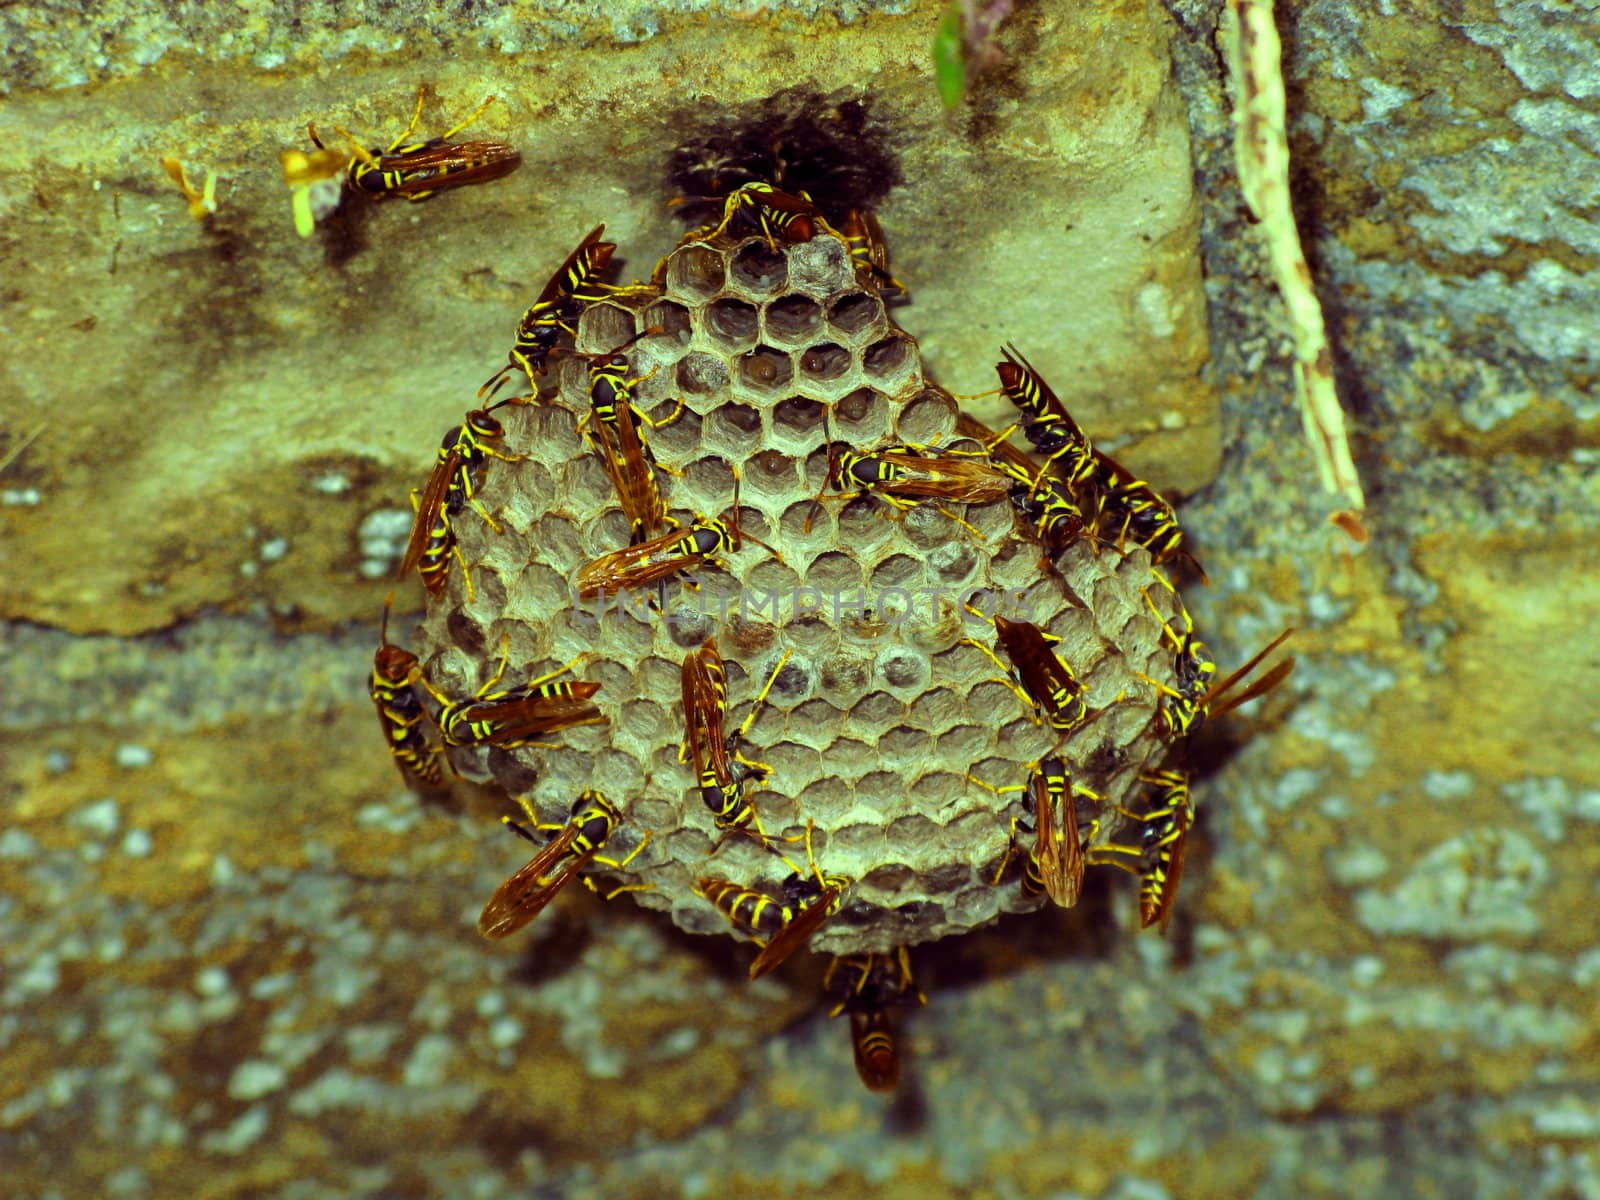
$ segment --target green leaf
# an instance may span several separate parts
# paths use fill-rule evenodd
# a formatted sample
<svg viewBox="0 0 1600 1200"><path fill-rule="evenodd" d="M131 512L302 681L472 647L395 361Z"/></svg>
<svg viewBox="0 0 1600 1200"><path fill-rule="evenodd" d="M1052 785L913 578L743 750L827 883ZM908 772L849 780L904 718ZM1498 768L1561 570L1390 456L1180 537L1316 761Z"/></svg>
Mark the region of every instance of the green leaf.
<svg viewBox="0 0 1600 1200"><path fill-rule="evenodd" d="M941 99L947 110L953 110L961 104L965 95L966 67L963 34L963 19L959 3L952 3L941 18L932 46L936 80Z"/></svg>

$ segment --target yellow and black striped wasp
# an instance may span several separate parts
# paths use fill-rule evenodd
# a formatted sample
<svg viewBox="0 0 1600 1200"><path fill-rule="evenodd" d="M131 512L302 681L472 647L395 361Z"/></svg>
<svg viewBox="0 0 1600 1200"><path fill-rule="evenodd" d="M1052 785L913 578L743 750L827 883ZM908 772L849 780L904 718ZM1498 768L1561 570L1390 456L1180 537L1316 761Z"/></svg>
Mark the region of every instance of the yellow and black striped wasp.
<svg viewBox="0 0 1600 1200"><path fill-rule="evenodd" d="M813 503L813 514L831 486L838 494L832 498L846 501L867 494L875 495L903 513L928 500L981 504L996 502L1008 498L1014 481L993 466L964 457L935 455L927 446L903 444L870 451L845 450L838 454L835 442L828 440L829 468L821 490ZM975 528L940 504L939 510L977 535ZM811 528L809 515L805 529Z"/></svg>
<svg viewBox="0 0 1600 1200"><path fill-rule="evenodd" d="M745 539L769 551L779 563L783 561L777 550L742 530L738 523L738 474L735 470L735 490L731 521L698 514L686 529L680 527L648 541L641 542L607 554L584 565L577 576L577 594L580 599L592 600L604 593L612 594L661 582L706 562L716 562L719 557L740 550Z"/></svg>
<svg viewBox="0 0 1600 1200"><path fill-rule="evenodd" d="M694 886L695 893L708 901L738 930L762 948L749 969L750 979L759 978L779 965L804 944L841 908L854 881L847 877L824 874L817 866L811 848L812 826L808 823L806 842L809 874L791 862L792 873L782 882L780 898L715 877L700 877Z"/></svg>
<svg viewBox="0 0 1600 1200"><path fill-rule="evenodd" d="M1195 813L1187 775L1172 769L1142 774L1139 779L1156 787L1155 807L1144 814L1143 850L1152 860L1143 868L1141 883L1141 926L1146 928L1158 923L1164 934L1170 919L1182 874L1187 837L1193 825Z"/></svg>
<svg viewBox="0 0 1600 1200"><path fill-rule="evenodd" d="M1141 823L1140 845L1105 844L1092 850L1094 862L1118 867L1140 877L1140 927L1147 928L1158 923L1164 934L1171 917L1183 869L1188 832L1193 828L1195 812L1186 772L1167 768L1140 774L1139 780L1154 787L1153 800L1143 815L1120 810ZM1118 858L1103 855L1121 855L1139 864L1135 866Z"/></svg>
<svg viewBox="0 0 1600 1200"><path fill-rule="evenodd" d="M1090 718L1082 687L1071 667L1052 650L1062 640L1029 622L1013 621L997 614L993 618L998 642L1011 660L1010 667L988 647L974 639L963 639L987 655L1005 673L1004 681L1026 706L1038 711L1063 740Z"/></svg>
<svg viewBox="0 0 1600 1200"><path fill-rule="evenodd" d="M1296 660L1291 655L1235 696L1227 695L1295 631L1286 629L1236 670L1218 682L1211 683L1217 668L1203 644L1194 634L1194 623L1173 586L1158 570L1151 573L1172 594L1176 611L1184 626L1182 635L1161 615L1147 589L1142 590L1148 605L1161 623L1164 636L1174 648L1175 688L1141 673L1138 677L1153 685L1161 695L1160 718L1163 731L1170 740L1182 736L1206 719L1222 716L1278 687L1293 671Z"/></svg>
<svg viewBox="0 0 1600 1200"><path fill-rule="evenodd" d="M1015 347L1008 344L1002 350L1005 359L996 365L1002 392L1019 410L1023 435L1046 459L1046 466L1061 463L1061 477L1068 491L1075 495L1092 476L1095 465L1094 450L1088 438L1050 387Z"/></svg>
<svg viewBox="0 0 1600 1200"><path fill-rule="evenodd" d="M533 823L532 831L507 816L501 821L519 836L538 845L537 833L553 834L533 858L498 887L482 910L477 927L485 938L501 940L532 922L574 877L581 877L584 885L609 900L625 892L649 889L649 884L622 885L603 893L583 871L595 864L617 872L626 869L651 841L649 831L621 861L600 855L621 820L618 810L599 791L585 790L573 804L569 819L563 824L540 823L526 799L518 798Z"/></svg>
<svg viewBox="0 0 1600 1200"><path fill-rule="evenodd" d="M489 744L505 749L544 744L533 739L569 728L604 723L606 719L589 700L602 688L600 682L558 679L586 658L582 655L548 673L520 685L496 691L507 666L509 651L507 647L494 674L469 699L451 700L422 676L421 683L441 706L436 721L446 746L455 747Z"/></svg>
<svg viewBox="0 0 1600 1200"><path fill-rule="evenodd" d="M1051 754L1031 766L1028 784L997 788L968 773L968 779L998 796L1014 790L1023 792L1022 814L1012 818L1010 846L992 882L997 886L1019 845L1018 834L1033 834L1034 845L1028 854L1021 884L1022 895L1032 898L1044 894L1059 907L1072 907L1079 898L1086 869L1075 799L1079 794L1099 803L1104 798L1074 781L1070 769L1063 758Z"/></svg>
<svg viewBox="0 0 1600 1200"><path fill-rule="evenodd" d="M515 342L505 366L481 386L479 396L495 387L509 372L521 368L526 374L531 386L537 386L537 375L542 372L562 333L575 338L579 318L587 305L603 298L614 289L597 281L616 249L616 244L599 240L605 228L603 223L594 228L566 258L519 321Z"/></svg>
<svg viewBox="0 0 1600 1200"><path fill-rule="evenodd" d="M1204 569L1186 545L1187 536L1178 521L1172 506L1130 470L1097 449L1094 453L1091 481L1097 498L1093 524L1097 536L1122 548L1130 541L1148 550L1154 563L1163 564L1174 558L1181 558L1192 565L1202 583L1209 582Z"/></svg>
<svg viewBox="0 0 1600 1200"><path fill-rule="evenodd" d="M858 276L865 273L875 288L885 297L909 299L909 292L905 285L893 276L889 267L889 250L881 227L872 211L864 209L852 209L847 213L840 233L847 245Z"/></svg>
<svg viewBox="0 0 1600 1200"><path fill-rule="evenodd" d="M963 413L958 415L956 429L958 435L981 443L995 468L1010 479L1009 496L1014 507L1038 538L1048 560L1054 563L1083 532L1085 521L1081 508L1055 477L1044 471L1021 451L1008 443L1004 434L997 434L981 423Z"/></svg>
<svg viewBox="0 0 1600 1200"><path fill-rule="evenodd" d="M448 431L441 442L432 471L420 494L413 490L414 522L400 569L402 577L416 566L429 595L440 596L446 585L451 557L460 562L469 600L472 596L470 575L457 547L452 521L469 504L497 534L502 527L476 497L474 473L490 457L506 462L521 462L523 456L508 454L494 447L504 436L503 425L490 413L515 399L467 412L464 422Z"/></svg>
<svg viewBox="0 0 1600 1200"><path fill-rule="evenodd" d="M788 194L765 182L755 181L745 184L728 195L721 223L702 236L712 238L730 229L746 229L765 238L770 249L776 251L780 234L784 241L795 243L809 241L817 232L820 213L808 196Z"/></svg>
<svg viewBox="0 0 1600 1200"><path fill-rule="evenodd" d="M331 177L328 170L337 154L349 190L375 198L399 196L416 203L442 191L506 176L520 164L520 152L506 143L486 141L451 143L448 139L473 122L493 101L492 95L462 121L438 137L418 142L408 141L419 122L427 89L421 88L410 122L399 136L386 147L365 148L343 126L335 129L350 144L350 156L329 150L319 138L313 125L307 125L308 134L318 153L314 155L283 156L285 173L295 191L294 208L297 232L309 237L315 222L314 197L309 185Z"/></svg>
<svg viewBox="0 0 1600 1200"><path fill-rule="evenodd" d="M923 500L934 499L973 504L993 503L1008 497L1013 481L996 468L959 457L934 455L927 447L915 445L894 445L873 451L847 450L840 456L828 482L846 499L870 493L905 511Z"/></svg>
<svg viewBox="0 0 1600 1200"><path fill-rule="evenodd" d="M899 1082L900 1058L892 1013L893 1008L926 1005L926 997L914 982L906 948L901 946L892 954L863 953L834 957L823 979L824 994L835 1001L829 1013L830 1019L845 1013L850 1014L854 1058L859 1077L870 1091L891 1092Z"/></svg>
<svg viewBox="0 0 1600 1200"><path fill-rule="evenodd" d="M579 423L580 431L588 424L588 437L599 453L617 492L619 503L630 524L630 546L656 536L666 526L667 512L655 472L662 469L644 438L641 427L657 428L675 421L686 408L682 399L668 416L653 421L632 404L630 392L655 374L654 370L639 376L629 376L630 365L622 351L640 338L662 331L659 326L645 329L613 351L590 358L589 377L590 412Z"/></svg>
<svg viewBox="0 0 1600 1200"><path fill-rule="evenodd" d="M369 682L369 693L376 707L389 749L402 776L407 782L436 790L443 786L439 749L431 744L423 729L426 712L412 685L421 673L416 655L387 640L387 626L393 599L392 591L386 600L380 631L380 640Z"/></svg>
<svg viewBox="0 0 1600 1200"><path fill-rule="evenodd" d="M727 670L713 638L707 638L701 647L686 656L681 669L682 697L686 730L679 754L679 762L691 759L702 800L713 814L716 827L725 832L751 825L764 845L768 840L756 810L743 793L745 781L751 777L766 778L773 772L769 765L744 757L739 748L792 652L785 650L775 665L742 724L731 734L725 732L727 693Z"/></svg>

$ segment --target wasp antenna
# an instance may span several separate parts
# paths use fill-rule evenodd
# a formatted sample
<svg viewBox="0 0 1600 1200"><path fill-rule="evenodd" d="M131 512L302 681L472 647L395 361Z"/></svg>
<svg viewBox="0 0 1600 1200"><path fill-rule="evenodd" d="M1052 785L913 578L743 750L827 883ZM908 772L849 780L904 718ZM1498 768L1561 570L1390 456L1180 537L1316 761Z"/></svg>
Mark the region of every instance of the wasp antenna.
<svg viewBox="0 0 1600 1200"><path fill-rule="evenodd" d="M509 363L481 385L477 393L477 399L485 399L486 392L491 399L502 385L509 371L513 368L514 364Z"/></svg>

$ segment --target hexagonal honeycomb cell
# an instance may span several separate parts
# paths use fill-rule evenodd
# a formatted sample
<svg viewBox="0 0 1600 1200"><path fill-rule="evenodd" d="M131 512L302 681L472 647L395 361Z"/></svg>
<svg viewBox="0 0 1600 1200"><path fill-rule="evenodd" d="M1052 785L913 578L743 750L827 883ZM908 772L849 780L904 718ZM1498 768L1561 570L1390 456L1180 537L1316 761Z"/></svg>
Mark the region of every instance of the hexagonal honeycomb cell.
<svg viewBox="0 0 1600 1200"><path fill-rule="evenodd" d="M695 933L729 934L727 921L692 890L697 876L716 875L775 894L790 862L747 836L722 837L677 751L684 734L679 670L686 654L714 635L728 670L727 729L736 730L784 653L790 654L740 749L773 770L746 788L773 838L811 836L818 866L855 880L844 907L809 942L817 952L872 952L960 933L1044 901L1021 894L1019 857L995 885L1030 766L1058 741L974 642L996 649L994 627L964 607L969 601L1031 620L1061 641L1057 649L1083 684L1092 715L1060 748L1104 804L1079 801L1080 822L1100 844L1117 841L1140 773L1164 754L1155 691L1138 677L1170 675L1173 651L1143 591L1151 580L1148 554L1078 542L1052 567L1007 501L979 506L925 503L904 511L875 496L819 495L829 474L828 440L864 451L904 442L954 447L955 401L926 382L916 341L897 325L845 242L823 221L809 242L769 245L765 239L693 233L668 256L660 288L638 286L585 309L572 355L553 365L537 404L501 409L514 462L490 462L478 493L505 528L500 535L469 514L457 522L459 547L472 572L476 597L469 601L457 569L427 615L417 646L430 681L450 694L469 694L494 672L502 640L509 650L508 682L544 672L583 654L578 675L603 684L595 700L608 723L563 731L552 746L454 751L457 770L526 797L544 821L562 822L579 792L596 786L625 814L606 853L621 859L650 831L651 842L618 881L652 885L630 897ZM650 329L627 349L632 404L651 420L640 428L660 465L657 482L673 522L727 516L752 537L686 581L580 602L574 580L588 561L627 545L629 528L609 477L577 426L589 410L586 354L608 352ZM526 855L509 839L485 844L513 871ZM1154 605L1168 617L1176 601L1163 588L1150 588ZM783 856L804 866L799 842L776 842ZM737 467L740 510L731 513Z"/></svg>

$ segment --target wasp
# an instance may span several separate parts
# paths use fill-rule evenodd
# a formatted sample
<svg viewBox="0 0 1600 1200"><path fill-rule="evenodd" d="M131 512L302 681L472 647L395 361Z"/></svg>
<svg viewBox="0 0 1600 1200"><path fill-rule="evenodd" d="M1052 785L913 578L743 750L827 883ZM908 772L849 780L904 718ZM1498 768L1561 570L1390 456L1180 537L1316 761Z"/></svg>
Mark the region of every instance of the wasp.
<svg viewBox="0 0 1600 1200"><path fill-rule="evenodd" d="M593 436L608 475L612 480L620 506L630 525L630 545L637 545L657 535L667 523L667 510L655 473L659 465L640 434L637 419L639 414L626 404L608 424L598 425Z"/></svg>
<svg viewBox="0 0 1600 1200"><path fill-rule="evenodd" d="M910 510L925 500L945 500L983 505L1008 498L1014 482L997 468L958 457L933 455L922 445L894 445L875 451L844 450L844 454L834 457L834 443L829 443L830 466L821 492L833 487L840 493L836 499L851 499L871 492L902 512ZM941 506L939 510L977 535L976 528ZM820 492L812 510L823 499Z"/></svg>
<svg viewBox="0 0 1600 1200"><path fill-rule="evenodd" d="M997 788L968 773L967 779L999 796L1014 791L1023 792L1022 814L1012 818L1010 845L991 883L997 886L1019 845L1018 834L1033 835L1034 845L1028 856L1021 887L1024 896L1031 898L1045 893L1053 903L1065 908L1075 904L1081 891L1085 864L1074 796L1084 796L1098 803L1104 800L1098 793L1074 782L1070 769L1064 759L1052 754L1031 765L1029 783Z"/></svg>
<svg viewBox="0 0 1600 1200"><path fill-rule="evenodd" d="M380 645L376 653L369 683L369 693L375 705L392 755L404 780L431 789L443 787L439 750L430 743L422 728L426 713L412 686L420 673L417 655L387 640L387 628L393 597L392 591L386 600L380 631Z"/></svg>
<svg viewBox="0 0 1600 1200"><path fill-rule="evenodd" d="M777 250L779 236L791 243L808 241L815 235L820 214L808 196L803 193L797 196L784 192L765 182L755 181L743 185L728 196L721 222L704 237L713 238L731 228L745 228L764 237L770 249Z"/></svg>
<svg viewBox="0 0 1600 1200"><path fill-rule="evenodd" d="M996 365L1002 392L1022 414L1022 433L1037 451L1046 456L1047 466L1060 462L1063 481L1070 492L1076 493L1094 475L1095 453L1089 440L1050 387L1014 346L1008 345L1001 349L1005 359Z"/></svg>
<svg viewBox="0 0 1600 1200"><path fill-rule="evenodd" d="M511 145L489 141L451 143L447 140L472 123L493 103L495 97L488 97L462 121L438 137L418 142L408 141L420 120L426 89L421 88L408 126L386 147L364 148L344 127L335 129L349 143L352 155L347 168L348 184L352 190L378 198L400 196L415 203L447 189L493 180L508 174L520 164L520 153ZM307 133L320 151L326 149L311 125Z"/></svg>
<svg viewBox="0 0 1600 1200"><path fill-rule="evenodd" d="M787 651L780 657L742 724L732 735L724 732L727 698L726 668L713 638L708 638L702 646L685 657L682 667L682 698L686 729L678 760L692 760L703 803L713 812L716 828L726 831L752 824L763 843L767 840L754 806L744 796L744 782L751 776L767 777L773 772L770 766L744 757L739 748L792 652Z"/></svg>
<svg viewBox="0 0 1600 1200"><path fill-rule="evenodd" d="M441 706L436 721L446 746L457 747L488 744L505 749L544 744L533 740L536 736L575 727L604 723L606 719L589 700L602 688L596 681L558 680L560 676L573 669L586 656L581 656L549 673L514 687L494 691L503 677L510 653L507 645L495 672L470 699L451 700L422 676L421 683Z"/></svg>
<svg viewBox="0 0 1600 1200"><path fill-rule="evenodd" d="M811 850L811 827L808 822L806 841L809 875L790 862L791 874L782 882L780 898L715 877L700 877L694 886L694 892L712 904L738 931L749 937L762 949L749 968L750 979L758 978L777 967L806 942L842 906L853 881L847 877L824 874L817 866Z"/></svg>
<svg viewBox="0 0 1600 1200"><path fill-rule="evenodd" d="M905 511L925 499L940 499L979 505L1007 498L1013 481L997 469L957 457L932 455L924 446L896 445L869 452L845 451L830 479L845 499L870 492ZM847 486L856 489L852 492L844 491Z"/></svg>
<svg viewBox="0 0 1600 1200"><path fill-rule="evenodd" d="M1143 851L1152 858L1141 874L1141 924L1144 929L1158 923L1164 934L1171 916L1182 873L1187 836L1194 823L1195 813L1187 775L1174 769L1141 774L1140 780L1156 787L1155 808L1144 815Z"/></svg>
<svg viewBox="0 0 1600 1200"><path fill-rule="evenodd" d="M482 385L480 395L494 387L513 369L522 369L534 387L562 333L575 338L578 320L587 305L603 298L613 289L598 282L598 276L604 271L616 249L616 244L599 240L605 228L603 223L591 230L548 280L538 297L521 317L507 365Z"/></svg>
<svg viewBox="0 0 1600 1200"><path fill-rule="evenodd" d="M963 639L987 655L1005 673L1005 682L1026 706L1037 710L1063 740L1088 720L1089 715L1082 687L1071 668L1051 649L1062 641L1029 622L1013 621L996 614L993 619L998 641L1012 662L1009 667L988 647L973 639Z"/></svg>
<svg viewBox="0 0 1600 1200"><path fill-rule="evenodd" d="M455 542L452 518L469 504L497 534L502 527L476 497L473 471L491 457L507 462L522 461L522 456L508 454L494 447L504 436L504 428L491 411L513 401L504 401L485 409L470 410L461 424L446 432L437 453L435 465L420 495L413 490L414 522L400 570L402 576L417 566L429 594L440 595L447 583L449 562L452 555L460 562L470 598L471 594L470 577Z"/></svg>
<svg viewBox="0 0 1600 1200"><path fill-rule="evenodd" d="M875 216L870 210L852 208L846 216L840 232L848 248L858 276L865 273L871 280L881 295L909 299L908 288L890 273L888 247L881 227Z"/></svg>
<svg viewBox="0 0 1600 1200"><path fill-rule="evenodd" d="M721 556L740 550L745 538L765 548L781 563L783 558L775 549L742 530L737 523L739 475L736 471L732 522L697 514L687 529L677 528L653 539L635 544L593 560L580 569L577 580L579 599L594 599L603 593L643 587L665 580L705 562L716 563Z"/></svg>
<svg viewBox="0 0 1600 1200"><path fill-rule="evenodd" d="M528 801L518 797L534 826L532 831L507 816L501 819L508 828L533 844L539 844L536 833L554 834L531 860L498 887L480 913L478 930L485 938L501 940L530 923L573 878L581 876L584 885L609 900L625 892L649 889L653 884L619 886L603 894L583 870L595 864L617 871L624 870L644 849L651 839L648 830L629 854L620 860L600 856L621 819L618 810L598 791L586 789L572 805L570 817L564 824L539 823Z"/></svg>
<svg viewBox="0 0 1600 1200"><path fill-rule="evenodd" d="M914 982L906 948L901 946L892 954L864 953L833 957L822 982L825 995L834 1000L829 1017L850 1014L855 1065L862 1081L871 1091L891 1092L898 1083L900 1062L891 1009L899 1007L926 1005L926 997Z"/></svg>
<svg viewBox="0 0 1600 1200"><path fill-rule="evenodd" d="M1202 583L1209 582L1202 566L1185 544L1186 536L1177 519L1175 510L1145 482L1136 478L1130 470L1102 452L1095 450L1093 480L1097 494L1094 524L1097 535L1103 537L1107 526L1115 528L1115 541L1120 546L1132 542L1147 549L1156 564L1162 564L1180 556L1193 566Z"/></svg>
<svg viewBox="0 0 1600 1200"><path fill-rule="evenodd" d="M686 406L680 398L674 411L659 420L651 420L631 404L631 391L655 373L629 378L629 362L620 351L639 338L660 330L658 326L643 331L613 352L592 358L589 371L591 411L578 426L594 421L588 436L600 454L631 527L630 546L657 535L667 522L667 511L654 473L661 468L643 437L640 426L647 425L654 429L676 420Z"/></svg>
<svg viewBox="0 0 1600 1200"><path fill-rule="evenodd" d="M463 121L438 137L418 142L408 141L419 122L427 89L421 88L409 124L388 147L365 148L343 126L335 129L349 143L350 153L327 148L311 123L306 130L316 152L287 151L280 155L286 179L292 189L296 229L302 237L309 237L316 222L332 213L342 199L342 187L377 199L397 195L416 203L438 192L499 178L513 171L520 163L520 152L505 143L486 141L451 143L447 140L474 121L494 100L490 96Z"/></svg>
<svg viewBox="0 0 1600 1200"><path fill-rule="evenodd" d="M1009 496L1015 509L1033 529L1050 561L1057 561L1069 545L1081 535L1085 524L1083 512L1074 499L1054 476L1040 469L1026 454L1007 443L1004 434L996 434L981 423L963 413L957 417L957 434L982 443L993 466L1011 480Z"/></svg>
<svg viewBox="0 0 1600 1200"><path fill-rule="evenodd" d="M1095 860L1138 875L1140 882L1140 914L1142 929L1159 923L1163 934L1169 923L1182 873L1187 837L1194 823L1195 812L1186 772L1164 769L1140 774L1139 780L1154 789L1151 807L1142 815L1118 809L1141 823L1142 831L1138 847L1107 843L1094 849ZM1115 857L1101 858L1104 854L1121 855L1140 864L1136 867Z"/></svg>
<svg viewBox="0 0 1600 1200"><path fill-rule="evenodd" d="M1185 631L1180 635L1169 620L1162 618L1147 588L1142 591L1149 606L1161 622L1164 636L1174 647L1175 688L1140 673L1139 677L1152 684L1162 696L1160 715L1163 732L1169 739L1183 736L1201 721L1224 714L1278 687L1293 671L1296 659L1287 658L1235 696L1227 695L1295 631L1288 628L1235 671L1217 683L1210 683L1217 668L1202 642L1195 637L1192 619L1169 581L1157 571L1153 576L1172 592L1176 609Z"/></svg>

